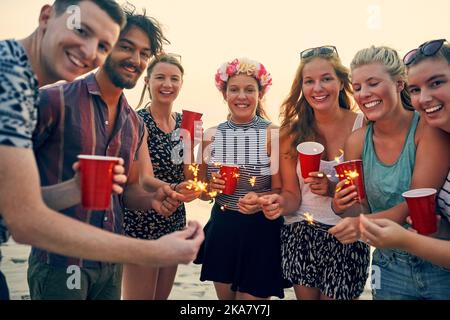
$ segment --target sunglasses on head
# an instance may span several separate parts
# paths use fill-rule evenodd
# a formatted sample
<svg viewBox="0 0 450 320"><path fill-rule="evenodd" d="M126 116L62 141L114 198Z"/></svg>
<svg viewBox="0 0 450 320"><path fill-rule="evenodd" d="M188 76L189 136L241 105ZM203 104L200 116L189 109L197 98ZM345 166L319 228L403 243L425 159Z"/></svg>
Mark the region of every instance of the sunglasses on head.
<svg viewBox="0 0 450 320"><path fill-rule="evenodd" d="M334 54L339 55L335 46L327 45L326 46L322 46L313 48L311 48L304 50L300 53L300 58L302 59L306 59L315 56L330 56Z"/></svg>
<svg viewBox="0 0 450 320"><path fill-rule="evenodd" d="M446 40L447 39L437 39L439 40L434 40L426 42L422 44L417 48L410 51L404 56L403 61L406 66L410 65L418 56L420 54L424 56L433 56L439 51Z"/></svg>

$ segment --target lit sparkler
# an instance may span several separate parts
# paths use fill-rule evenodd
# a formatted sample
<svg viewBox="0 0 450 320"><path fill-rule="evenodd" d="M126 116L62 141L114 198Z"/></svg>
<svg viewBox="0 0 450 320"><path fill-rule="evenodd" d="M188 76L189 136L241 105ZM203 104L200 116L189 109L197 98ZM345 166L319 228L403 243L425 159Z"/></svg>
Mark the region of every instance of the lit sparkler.
<svg viewBox="0 0 450 320"><path fill-rule="evenodd" d="M308 224L309 225L316 227L314 228L321 231L328 232L328 229L326 229L318 224L318 222L314 220L313 214L311 214L307 212L303 213L302 214L305 220Z"/></svg>
<svg viewBox="0 0 450 320"><path fill-rule="evenodd" d="M213 198L217 196L217 192L216 191L212 191L208 193L207 187L208 183L198 180L199 166L199 165L194 163L194 164L189 165L189 166L188 170L192 172L195 179L187 181L190 183L185 187L189 190L200 191L205 192L212 198Z"/></svg>
<svg viewBox="0 0 450 320"><path fill-rule="evenodd" d="M255 186L256 182L256 177L254 176L252 176L249 180L250 185L253 187Z"/></svg>

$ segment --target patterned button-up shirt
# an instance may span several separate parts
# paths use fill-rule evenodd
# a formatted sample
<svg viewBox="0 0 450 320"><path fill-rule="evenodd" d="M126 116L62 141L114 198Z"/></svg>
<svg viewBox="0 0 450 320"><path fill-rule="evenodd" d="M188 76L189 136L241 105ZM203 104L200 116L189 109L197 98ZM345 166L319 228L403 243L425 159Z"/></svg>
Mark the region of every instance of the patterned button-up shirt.
<svg viewBox="0 0 450 320"><path fill-rule="evenodd" d="M138 150L142 142L144 133L144 126L142 120L128 104L124 95L120 97L115 125L111 132L111 136L108 135L108 108L101 96L99 86L93 73L84 78L71 83L61 84L41 90L38 113L38 123L33 138L34 150L40 174L41 182L43 186L51 185L71 179L75 175L72 166L77 160L77 155L82 154L100 155L122 157L124 161L125 173L128 174L133 161L137 159ZM111 201L111 210L97 211L85 210L80 204L61 211L65 215L111 232L122 233L123 207L121 196L113 195ZM72 257L66 257L34 248L31 254L37 256L40 261L57 266L78 265L82 267L98 267L101 263Z"/></svg>

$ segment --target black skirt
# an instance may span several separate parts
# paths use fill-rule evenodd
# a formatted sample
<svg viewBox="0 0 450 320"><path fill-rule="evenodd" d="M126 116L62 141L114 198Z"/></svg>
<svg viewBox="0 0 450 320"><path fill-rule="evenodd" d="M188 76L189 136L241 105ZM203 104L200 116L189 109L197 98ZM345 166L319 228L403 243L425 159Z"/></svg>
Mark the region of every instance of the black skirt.
<svg viewBox="0 0 450 320"><path fill-rule="evenodd" d="M204 229L205 239L199 251L197 258L193 263L202 264L200 281L211 281L230 284L232 290L250 294L257 297L266 298L271 296L284 297L283 289L292 286L282 278L281 257L281 245L280 238L283 219L270 220L266 219L262 212L248 215L232 210L221 210L217 204L212 207L211 216Z"/></svg>

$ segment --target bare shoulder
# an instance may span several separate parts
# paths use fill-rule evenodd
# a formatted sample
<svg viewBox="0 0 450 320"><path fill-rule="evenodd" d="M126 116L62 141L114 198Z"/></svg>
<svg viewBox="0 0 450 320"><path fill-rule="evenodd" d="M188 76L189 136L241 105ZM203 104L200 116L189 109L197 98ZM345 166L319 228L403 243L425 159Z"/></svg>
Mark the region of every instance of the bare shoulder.
<svg viewBox="0 0 450 320"><path fill-rule="evenodd" d="M345 154L345 158L346 160L353 159L357 159L361 158L362 153L363 149L366 130L368 128L364 127L360 127L362 128L357 129L350 134L345 143L344 149Z"/></svg>
<svg viewBox="0 0 450 320"><path fill-rule="evenodd" d="M448 142L450 139L450 133L444 132L443 130L429 126L424 119L421 119L418 124L416 131L415 138L415 143L417 147L425 145L429 145L442 151L442 154L446 154L450 153L449 148L450 150L450 145Z"/></svg>

